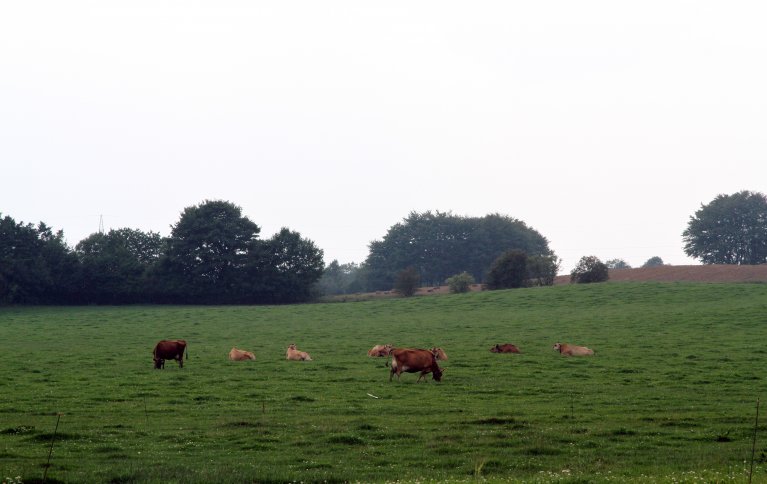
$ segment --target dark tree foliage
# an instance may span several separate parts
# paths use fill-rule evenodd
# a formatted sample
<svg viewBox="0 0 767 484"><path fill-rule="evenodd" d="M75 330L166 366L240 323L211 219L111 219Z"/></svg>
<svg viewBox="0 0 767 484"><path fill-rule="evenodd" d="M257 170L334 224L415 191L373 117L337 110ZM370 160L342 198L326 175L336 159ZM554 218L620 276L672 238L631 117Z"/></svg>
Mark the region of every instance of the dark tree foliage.
<svg viewBox="0 0 767 484"><path fill-rule="evenodd" d="M399 272L398 272L393 289L398 293L405 297L413 296L416 292L420 284L421 279L417 269L413 267L408 267Z"/></svg>
<svg viewBox="0 0 767 484"><path fill-rule="evenodd" d="M313 297L312 289L317 281L321 278L324 266L323 253L312 241L302 238L299 233L282 227L281 231L263 244L255 266L262 271L261 277L262 285L256 290L261 292L261 299L276 303L289 303L306 301Z"/></svg>
<svg viewBox="0 0 767 484"><path fill-rule="evenodd" d="M607 265L594 256L583 256L571 273L571 282L576 283L589 283L604 282L609 279L609 273Z"/></svg>
<svg viewBox="0 0 767 484"><path fill-rule="evenodd" d="M661 266L665 265L661 257L658 256L654 256L650 258L640 267L644 268Z"/></svg>
<svg viewBox="0 0 767 484"><path fill-rule="evenodd" d="M77 244L75 250L81 264L82 281L81 286L82 295L88 302L100 304L117 304L147 301L149 282L149 273L153 266L159 259L165 244L159 234L153 232L145 233L139 230L123 228L103 233L94 233Z"/></svg>
<svg viewBox="0 0 767 484"><path fill-rule="evenodd" d="M683 232L684 250L687 255L698 259L707 264L761 264L767 262L767 197L762 193L742 191L731 195L719 195L707 205L703 205L690 219L687 229Z"/></svg>
<svg viewBox="0 0 767 484"><path fill-rule="evenodd" d="M168 242L166 257L161 260L160 267L161 287L166 297L174 301L201 303L288 303L306 301L313 296L312 289L321 276L324 267L323 253L312 241L302 238L299 233L285 228L268 240L258 240L259 227L242 214L240 207L226 201L206 201L199 205L185 209L178 223L174 226Z"/></svg>
<svg viewBox="0 0 767 484"><path fill-rule="evenodd" d="M466 271L477 280L483 280L486 272L492 263L499 255L508 250L517 249L533 255L551 255L547 240L523 222L501 214L493 214L482 217L461 217L448 213L427 211L423 213L412 212L402 222L391 226L383 240L370 243L370 251L365 263L368 290L384 290L392 287L397 274L405 268L413 267L420 273L422 282L429 285L441 284L447 277Z"/></svg>
<svg viewBox="0 0 767 484"><path fill-rule="evenodd" d="M552 286L560 268L561 261L556 255L535 255L528 257L527 261L528 277L528 284L532 286Z"/></svg>
<svg viewBox="0 0 767 484"><path fill-rule="evenodd" d="M185 208L179 220L172 228L165 254L157 273L164 296L174 302L197 303L224 303L243 302L247 297L247 286L244 282L244 270L251 254L256 248L260 228L241 213L241 208L227 201L207 200L200 204Z"/></svg>
<svg viewBox="0 0 767 484"><path fill-rule="evenodd" d="M77 284L79 268L75 256L65 243L62 231L54 232L42 222L37 225L17 223L10 216L0 217L0 304L61 304L79 302L79 297Z"/></svg>
<svg viewBox="0 0 767 484"><path fill-rule="evenodd" d="M618 258L614 259L611 259L605 262L609 269L630 269L631 267L625 260Z"/></svg>
<svg viewBox="0 0 767 484"><path fill-rule="evenodd" d="M514 288L524 287L528 277L527 262L528 258L527 254L519 250L510 250L500 255L492 264L486 278L486 285L488 289L492 290Z"/></svg>
<svg viewBox="0 0 767 484"><path fill-rule="evenodd" d="M76 304L173 303L209 304L250 303L284 303L305 301L314 296L313 290L323 271L323 252L312 242L285 228L269 240L258 241L259 227L242 214L241 208L228 201L207 201L184 209L169 238L163 239L156 233L124 228L103 233L94 233L78 243L74 252L65 244L62 231L55 233L47 226L16 223L11 217L0 217L0 304Z"/></svg>

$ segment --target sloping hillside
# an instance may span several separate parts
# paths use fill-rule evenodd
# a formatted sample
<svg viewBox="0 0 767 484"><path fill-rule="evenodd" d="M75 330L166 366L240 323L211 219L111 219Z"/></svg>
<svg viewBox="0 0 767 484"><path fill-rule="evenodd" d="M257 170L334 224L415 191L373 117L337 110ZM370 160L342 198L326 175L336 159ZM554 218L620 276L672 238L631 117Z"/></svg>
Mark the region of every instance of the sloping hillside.
<svg viewBox="0 0 767 484"><path fill-rule="evenodd" d="M680 281L699 282L767 282L767 264L760 265L689 265L675 266L669 265L647 268L609 270L610 282L646 281L663 282L676 282ZM570 275L562 275L555 278L555 284L566 284L570 282Z"/></svg>

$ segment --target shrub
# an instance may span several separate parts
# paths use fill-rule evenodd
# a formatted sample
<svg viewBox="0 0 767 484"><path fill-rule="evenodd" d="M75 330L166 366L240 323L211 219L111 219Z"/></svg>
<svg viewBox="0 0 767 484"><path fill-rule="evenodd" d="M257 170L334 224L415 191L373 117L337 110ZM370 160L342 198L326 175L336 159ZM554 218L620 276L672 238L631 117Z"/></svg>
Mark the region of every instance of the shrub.
<svg viewBox="0 0 767 484"><path fill-rule="evenodd" d="M578 264L571 273L571 283L586 283L603 282L609 279L608 266L595 256L585 256L580 259Z"/></svg>
<svg viewBox="0 0 767 484"><path fill-rule="evenodd" d="M618 258L614 259L609 259L605 264L607 265L609 269L630 269L632 268L625 260Z"/></svg>
<svg viewBox="0 0 767 484"><path fill-rule="evenodd" d="M409 267L397 273L394 286L394 291L405 297L409 297L414 295L420 283L420 274L414 267Z"/></svg>
<svg viewBox="0 0 767 484"><path fill-rule="evenodd" d="M449 287L450 293L464 293L469 292L471 285L475 283L475 280L473 276L466 272L452 276L447 279L446 283Z"/></svg>
<svg viewBox="0 0 767 484"><path fill-rule="evenodd" d="M662 266L665 264L664 263L661 257L655 256L650 258L641 266L644 268L654 267L658 266Z"/></svg>
<svg viewBox="0 0 767 484"><path fill-rule="evenodd" d="M554 280L560 268L560 260L557 256L553 255L541 255L531 256L527 258L528 279L528 284L535 286L549 286L554 284Z"/></svg>
<svg viewBox="0 0 767 484"><path fill-rule="evenodd" d="M495 289L516 288L523 287L527 278L527 256L525 252L518 250L509 250L500 255L493 263L487 276L486 281L488 289Z"/></svg>

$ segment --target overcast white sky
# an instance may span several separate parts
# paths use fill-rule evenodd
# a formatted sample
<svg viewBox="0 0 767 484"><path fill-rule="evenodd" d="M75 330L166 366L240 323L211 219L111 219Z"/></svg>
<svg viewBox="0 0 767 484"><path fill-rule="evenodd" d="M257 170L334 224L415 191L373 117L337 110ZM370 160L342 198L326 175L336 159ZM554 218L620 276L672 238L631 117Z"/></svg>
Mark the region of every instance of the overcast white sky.
<svg viewBox="0 0 767 484"><path fill-rule="evenodd" d="M314 241L325 252L325 261L363 262L371 240L379 240L411 211L437 210L475 217L497 212L523 220L547 238L568 273L583 255L624 259L635 268L654 255L673 265L696 263L683 254L681 235L691 215L718 194L749 190L767 193L767 3L761 1L508 1L486 2L418 1L92 1L11 1L0 4L0 210L17 221L45 223L64 232L70 246L98 230L101 215L106 229L128 227L167 235L185 207L210 199L226 199L240 206L266 239L285 226Z"/></svg>

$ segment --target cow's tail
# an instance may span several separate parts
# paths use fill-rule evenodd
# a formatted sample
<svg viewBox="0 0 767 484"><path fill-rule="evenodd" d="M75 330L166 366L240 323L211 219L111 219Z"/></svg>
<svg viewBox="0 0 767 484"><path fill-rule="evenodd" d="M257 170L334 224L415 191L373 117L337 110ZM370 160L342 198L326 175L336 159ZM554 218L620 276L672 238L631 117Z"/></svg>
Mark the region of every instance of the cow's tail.
<svg viewBox="0 0 767 484"><path fill-rule="evenodd" d="M188 346L185 346L185 356L188 361L189 356L188 355Z"/></svg>

